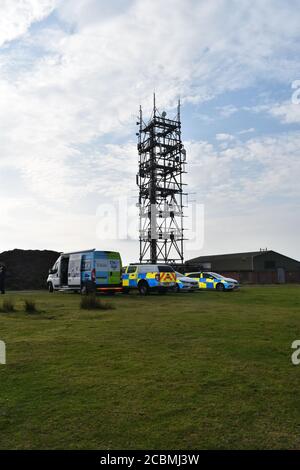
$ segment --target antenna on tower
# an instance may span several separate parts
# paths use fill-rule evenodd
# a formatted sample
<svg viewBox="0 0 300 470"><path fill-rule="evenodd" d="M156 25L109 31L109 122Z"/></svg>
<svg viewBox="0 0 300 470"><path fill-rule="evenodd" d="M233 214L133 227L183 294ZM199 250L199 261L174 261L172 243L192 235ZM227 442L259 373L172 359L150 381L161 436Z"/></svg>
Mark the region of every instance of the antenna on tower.
<svg viewBox="0 0 300 470"><path fill-rule="evenodd" d="M177 121L180 122L181 122L181 102L179 97L178 101L177 112Z"/></svg>

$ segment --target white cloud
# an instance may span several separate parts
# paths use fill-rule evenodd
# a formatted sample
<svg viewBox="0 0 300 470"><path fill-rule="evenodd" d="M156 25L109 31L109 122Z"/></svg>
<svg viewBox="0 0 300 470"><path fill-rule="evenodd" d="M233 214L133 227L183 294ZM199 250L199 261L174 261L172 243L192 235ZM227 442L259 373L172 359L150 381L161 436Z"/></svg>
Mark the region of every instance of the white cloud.
<svg viewBox="0 0 300 470"><path fill-rule="evenodd" d="M49 14L54 8L57 3L57 0L1 0L0 31L0 46L19 37L25 33L31 25L33 23L40 20Z"/></svg>
<svg viewBox="0 0 300 470"><path fill-rule="evenodd" d="M259 113L264 114L270 115L275 118L279 120L282 124L291 124L300 122L300 103L296 102L293 102L292 95L290 100L286 100L282 102L269 102L264 104L260 104L252 106L246 106L242 107L243 110L259 114Z"/></svg>
<svg viewBox="0 0 300 470"><path fill-rule="evenodd" d="M269 113L273 116L280 119L281 122L285 124L298 123L300 123L300 102L299 104L295 104L291 102L285 102L281 104L277 104L273 106L269 109Z"/></svg>
<svg viewBox="0 0 300 470"><path fill-rule="evenodd" d="M236 6L236 16L227 22L223 21L224 14L228 14L228 3L220 1L210 4L206 2L191 2L190 10L182 0L161 2L149 0L124 3L121 10L106 9L106 14L102 15L103 2L87 1L76 2L62 1L58 11L64 20L75 24L77 28L73 34L47 30L47 36L37 31L36 39L48 52L45 56L36 58L31 67L11 82L4 79L0 84L3 117L1 127L3 158L11 160L12 148L14 153L14 161L32 181L32 188L43 187L47 182L45 178L49 175L49 186L53 187L53 171L59 173L61 179L65 178L65 191L71 195L68 161L85 159L86 149L78 149L109 132L135 133L128 125L133 122L138 103L143 102L149 111L151 92L156 87L161 108L173 104L180 93L184 100L197 101L224 91L245 86L254 80L263 67L270 67L271 60L264 61L264 54L280 53L282 45L277 38L283 38L286 46L293 47L293 40L296 33L294 21L289 25L289 36L286 27L278 21L278 14L286 15L285 7L273 10L266 30L259 13L272 7L270 2L263 7L257 2L248 19L246 28L236 25L236 18L243 18L245 8ZM52 8L54 2L24 2L25 7L33 12L29 18L39 18ZM251 44L255 29L260 47L255 53L255 63Z"/></svg>
<svg viewBox="0 0 300 470"><path fill-rule="evenodd" d="M230 141L234 140L234 136L230 134L226 133L219 133L217 134L216 135L216 140L219 141Z"/></svg>
<svg viewBox="0 0 300 470"><path fill-rule="evenodd" d="M113 17L126 13L130 7L134 2L134 0L113 0L113 2L108 2L105 0L75 0L61 0L58 11L61 19L68 22L72 22L81 29L88 25L101 22L106 21Z"/></svg>
<svg viewBox="0 0 300 470"><path fill-rule="evenodd" d="M221 117L226 118L227 118L234 114L238 111L238 108L236 106L230 105L225 105L227 106L217 107L217 109L219 112Z"/></svg>
<svg viewBox="0 0 300 470"><path fill-rule="evenodd" d="M228 149L218 150L205 142L186 142L185 146L189 154L187 179L189 191L197 202L203 204L205 208L204 245L195 248L186 253L187 259L202 254L256 250L264 246L300 259L300 252L298 246L298 235L300 228L300 188L299 184L300 174L300 132L292 132L284 135L254 138L242 143L234 141ZM192 228L192 221L187 219L188 229Z"/></svg>
<svg viewBox="0 0 300 470"><path fill-rule="evenodd" d="M236 210L246 205L261 204L264 198L274 199L274 201L288 198L298 200L300 196L300 188L298 182L300 178L300 132L291 132L284 135L252 138L245 142L233 141L229 148L219 150L206 142L186 142L186 146L189 157L189 166L192 170L188 173L187 177L191 191L199 191L207 196L210 201L216 193L220 195L216 200L216 206L223 210L222 200L234 202Z"/></svg>
<svg viewBox="0 0 300 470"><path fill-rule="evenodd" d="M10 166L21 172L30 201L37 199L43 208L39 220L52 219L56 226L63 226L63 210L76 205L76 210L84 212L82 199L95 192L104 200L114 198L118 191L124 193L134 190L137 154L135 145L131 140L135 132L135 118L139 102L143 103L146 114L150 111L152 92L156 88L159 106L173 108L180 94L184 103L196 104L228 91L255 85L257 79L266 76L271 80L290 80L297 76L300 11L292 9L292 3L271 0L248 2L228 1L156 0L106 2L95 0L61 1L5 1L2 15L1 60L5 62L5 70L0 76L0 169ZM246 199L252 194L270 194L283 183L289 194L294 185L294 175L289 186L288 168L297 174L295 151L291 146L300 143L292 135L290 147L285 138L257 140L234 144L232 134L219 134L217 139L228 143L230 148L217 150L205 141L190 143L190 181L192 186L208 192L215 186L221 188L225 196ZM57 4L56 15L63 23L41 25L37 30L29 30L31 23L45 18ZM13 48L6 47L8 41L18 38L16 47L24 47L22 61ZM237 111L233 105L219 107L225 118ZM83 226L70 218L67 226L73 224L77 234L84 234ZM38 239L39 224L36 218L32 230ZM286 170L281 160L282 155L286 155ZM253 165L262 165L261 175ZM24 205L24 214L30 210ZM197 162L193 157L199 152Z"/></svg>
<svg viewBox="0 0 300 470"><path fill-rule="evenodd" d="M239 135L242 135L255 132L255 128L252 127L252 128L245 129L238 132Z"/></svg>

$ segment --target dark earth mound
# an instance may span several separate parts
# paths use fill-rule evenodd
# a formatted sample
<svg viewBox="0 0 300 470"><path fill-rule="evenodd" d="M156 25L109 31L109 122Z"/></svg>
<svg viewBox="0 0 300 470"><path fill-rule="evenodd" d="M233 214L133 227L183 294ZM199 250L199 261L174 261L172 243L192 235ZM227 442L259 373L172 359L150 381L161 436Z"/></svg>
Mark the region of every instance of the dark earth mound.
<svg viewBox="0 0 300 470"><path fill-rule="evenodd" d="M6 251L0 254L0 262L4 262L7 268L6 277L6 288L10 290L41 289L46 288L46 281L48 274L49 268L51 268L58 257L59 253L54 251L46 250L25 250L15 249L10 251Z"/></svg>

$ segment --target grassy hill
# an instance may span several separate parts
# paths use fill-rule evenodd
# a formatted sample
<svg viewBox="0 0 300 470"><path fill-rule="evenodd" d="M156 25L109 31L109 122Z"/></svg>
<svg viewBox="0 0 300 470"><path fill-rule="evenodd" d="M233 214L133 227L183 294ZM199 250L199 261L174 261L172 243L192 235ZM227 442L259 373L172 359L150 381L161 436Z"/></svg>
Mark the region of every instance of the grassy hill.
<svg viewBox="0 0 300 470"><path fill-rule="evenodd" d="M47 250L39 251L41 250L26 250L15 249L15 250L7 251L0 253L0 262L4 262L7 267L6 285L7 289L19 290L28 289L44 289L46 285L46 281L49 269L58 257L59 253Z"/></svg>
<svg viewBox="0 0 300 470"><path fill-rule="evenodd" d="M299 435L300 409L299 404L300 368L291 364L291 342L300 338L300 286L274 286L269 287L245 287L239 292L228 293L202 292L191 294L152 295L145 298L132 294L128 296L118 295L107 299L116 309L105 311L83 311L79 309L80 296L75 294L16 293L9 296L16 301L17 312L0 314L0 339L5 340L7 347L7 365L0 365L0 448L27 449L121 449L147 448L152 449L273 448L296 449L300 447ZM26 297L36 299L40 313L29 315L24 312L23 301Z"/></svg>

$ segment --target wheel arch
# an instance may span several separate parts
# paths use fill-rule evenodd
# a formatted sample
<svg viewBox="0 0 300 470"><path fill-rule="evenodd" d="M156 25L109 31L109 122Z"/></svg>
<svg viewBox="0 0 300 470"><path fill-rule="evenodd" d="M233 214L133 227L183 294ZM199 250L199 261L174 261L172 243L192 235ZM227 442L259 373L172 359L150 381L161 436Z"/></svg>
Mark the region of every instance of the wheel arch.
<svg viewBox="0 0 300 470"><path fill-rule="evenodd" d="M225 285L221 282L218 282L215 287L215 289L221 291L225 291L226 289Z"/></svg>
<svg viewBox="0 0 300 470"><path fill-rule="evenodd" d="M53 293L54 291L54 286L52 281L51 280L47 282L48 292Z"/></svg>
<svg viewBox="0 0 300 470"><path fill-rule="evenodd" d="M148 288L150 287L148 282L147 279L143 279L145 278L141 279L138 281L137 287L138 286L144 284L145 284L149 287Z"/></svg>

